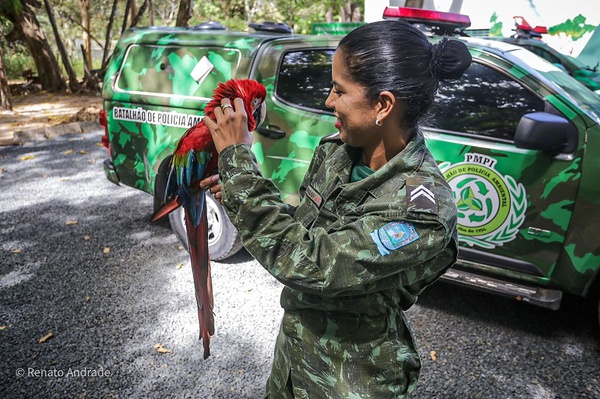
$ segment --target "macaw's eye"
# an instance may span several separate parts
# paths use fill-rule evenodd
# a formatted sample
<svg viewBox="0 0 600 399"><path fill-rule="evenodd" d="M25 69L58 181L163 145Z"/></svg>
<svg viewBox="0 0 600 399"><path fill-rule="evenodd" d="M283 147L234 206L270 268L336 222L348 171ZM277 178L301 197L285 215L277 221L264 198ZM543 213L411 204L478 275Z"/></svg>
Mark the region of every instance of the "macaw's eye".
<svg viewBox="0 0 600 399"><path fill-rule="evenodd" d="M261 98L254 98L252 101L252 106L253 110L256 110L260 105L263 101L263 99Z"/></svg>

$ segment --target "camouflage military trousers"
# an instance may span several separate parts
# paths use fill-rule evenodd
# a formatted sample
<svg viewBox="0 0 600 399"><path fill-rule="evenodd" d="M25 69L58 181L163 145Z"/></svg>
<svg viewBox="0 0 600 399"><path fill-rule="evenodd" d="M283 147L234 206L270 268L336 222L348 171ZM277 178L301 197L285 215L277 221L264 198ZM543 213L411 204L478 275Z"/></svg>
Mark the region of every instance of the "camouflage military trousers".
<svg viewBox="0 0 600 399"><path fill-rule="evenodd" d="M405 398L416 387L421 364L408 324L402 312L398 310L389 310L390 314L379 317L329 311L301 310L285 312L277 338L272 369L263 398L274 399L300 398L305 399L350 399L368 399Z"/></svg>

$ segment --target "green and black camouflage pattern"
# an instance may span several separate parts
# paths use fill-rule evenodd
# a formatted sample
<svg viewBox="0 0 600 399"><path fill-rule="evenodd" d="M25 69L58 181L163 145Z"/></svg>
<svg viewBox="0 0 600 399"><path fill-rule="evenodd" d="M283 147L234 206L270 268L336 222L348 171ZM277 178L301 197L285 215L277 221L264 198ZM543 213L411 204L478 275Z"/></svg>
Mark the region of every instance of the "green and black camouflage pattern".
<svg viewBox="0 0 600 399"><path fill-rule="evenodd" d="M131 28L121 37L111 58L103 86L104 109L107 113L112 161L121 183L152 193L159 166L172 152L180 136L202 117L202 110L218 83L233 78L253 78L264 84L268 91L267 105L268 109L267 118L263 125L285 131L286 138L273 140L255 133L254 151L265 174L273 178L290 202L297 202L297 191L320 138L333 132L335 119L329 114L317 114L291 107L275 99L273 91L277 72L277 60L285 49L313 47L335 49L339 38L324 36L302 36L222 31L200 31L183 28ZM211 72L199 83L192 76L195 67L201 63L204 56L212 66ZM275 60L274 64L263 62L269 57Z"/></svg>
<svg viewBox="0 0 600 399"><path fill-rule="evenodd" d="M557 68L549 69L544 61L536 71L536 61L527 56L527 65L519 57L520 52L503 46L489 47L479 40L473 40L469 47L475 60L499 68L545 99L547 109L552 109L569 119L578 135L577 148L571 153L560 156L556 153L519 149L512 143L494 142L463 137L426 130L427 143L453 189L459 212L459 235L462 246L525 262L529 266L522 269L507 269L481 264L474 270L491 273L503 279L556 289L576 295L586 295L600 268L600 243L594 236L600 232L600 186L596 184L595 174L600 172L598 159L592 155L599 145L600 129L598 123L600 112L600 98L581 87ZM487 235L487 240L478 240L483 236L463 226L462 218L475 215L472 209L480 209L483 205L474 191L461 190L453 182L460 173L472 178L488 173L497 177L499 190L506 189L510 209L505 216L505 223ZM510 49L510 54L497 55L496 47L502 50ZM550 82L561 85L566 92L553 89Z"/></svg>
<svg viewBox="0 0 600 399"><path fill-rule="evenodd" d="M372 175L360 181L349 183L352 167L360 157L360 150L337 141L323 144L318 147L301 189L301 202L296 209L281 201L279 192L271 180L262 177L248 148L243 145L228 147L219 156L219 169L221 174L223 203L233 224L237 227L246 248L268 272L285 285L280 301L285 311L276 345L273 365L267 391L271 398L403 398L415 388L420 368L419 355L402 311L411 307L423 289L442 275L454 262L457 256L456 209L452 193L419 133L409 143L405 149Z"/></svg>
<svg viewBox="0 0 600 399"><path fill-rule="evenodd" d="M600 244L596 238L600 233L600 188L596 177L600 168L600 129L600 98L560 70L543 63L526 50L504 43L478 39L464 39L468 44L475 63L486 65L512 77L524 87L542 98L548 110L569 120L578 137L575 149L566 155L519 149L510 142L479 140L475 135L463 136L430 128L423 129L427 144L446 177L454 188L455 201L459 210L459 239L461 247L504 258L516 259L525 266L521 268L509 268L493 264L459 262L459 266L506 280L555 289L578 295L587 295L600 269ZM120 183L153 193L159 166L171 153L181 134L201 117L203 107L217 82L231 78L254 78L268 87L267 117L262 127L286 133L283 138L271 138L255 131L252 149L263 175L271 179L289 204L297 205L299 188L321 137L335 132L335 118L331 113L295 106L277 98L276 90L281 59L286 52L301 49L331 50L336 48L341 36L304 36L222 31L199 31L181 28L134 28L127 31L119 40L107 71L103 87L104 107L107 113L111 158ZM205 56L214 67L199 86L190 74ZM494 208L489 189L494 188L505 201L502 209ZM472 228L478 219L490 218L490 223L476 229ZM487 176L495 177L495 182L482 180Z"/></svg>

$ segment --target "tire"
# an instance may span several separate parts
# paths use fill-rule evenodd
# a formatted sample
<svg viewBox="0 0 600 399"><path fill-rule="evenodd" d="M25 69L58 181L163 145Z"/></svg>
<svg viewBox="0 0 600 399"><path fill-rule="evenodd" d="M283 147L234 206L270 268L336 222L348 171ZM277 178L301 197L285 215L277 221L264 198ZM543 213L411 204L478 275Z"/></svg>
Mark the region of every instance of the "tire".
<svg viewBox="0 0 600 399"><path fill-rule="evenodd" d="M206 193L206 203L208 215L208 223L209 253L211 260L218 261L228 258L240 251L243 246L238 232L231 222L222 206L210 193ZM184 211L181 207L169 214L169 222L174 233L186 250L189 251L189 247L187 239L187 235L184 218Z"/></svg>

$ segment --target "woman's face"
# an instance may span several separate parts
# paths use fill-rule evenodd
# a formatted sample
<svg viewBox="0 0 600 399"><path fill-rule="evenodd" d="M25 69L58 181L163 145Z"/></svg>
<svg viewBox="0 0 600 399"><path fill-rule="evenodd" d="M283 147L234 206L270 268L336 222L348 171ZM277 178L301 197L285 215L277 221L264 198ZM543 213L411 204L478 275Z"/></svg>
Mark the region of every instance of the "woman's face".
<svg viewBox="0 0 600 399"><path fill-rule="evenodd" d="M360 85L350 79L346 66L338 49L334 55L332 65L332 73L333 87L325 103L327 107L332 108L337 118L335 126L339 131L341 140L351 146L363 148L373 141L378 139L373 131L378 127L374 124L377 117L376 101L369 101L366 97L366 90Z"/></svg>

